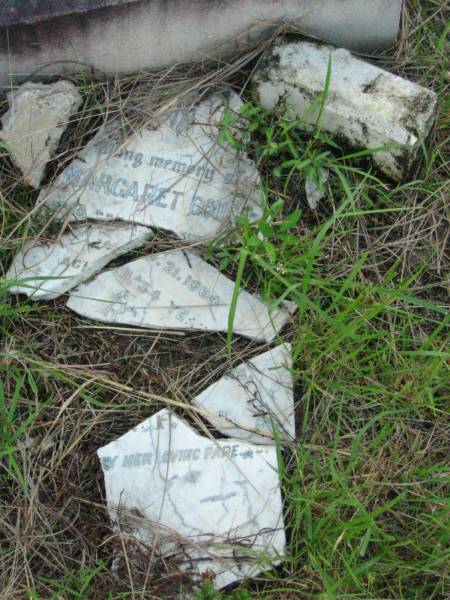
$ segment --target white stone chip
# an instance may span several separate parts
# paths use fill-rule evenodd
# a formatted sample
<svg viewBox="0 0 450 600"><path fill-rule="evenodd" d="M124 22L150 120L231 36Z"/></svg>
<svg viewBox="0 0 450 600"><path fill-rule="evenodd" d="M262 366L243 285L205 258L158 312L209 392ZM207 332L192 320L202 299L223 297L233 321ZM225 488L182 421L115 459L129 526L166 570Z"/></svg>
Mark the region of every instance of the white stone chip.
<svg viewBox="0 0 450 600"><path fill-rule="evenodd" d="M225 435L258 444L275 444L274 430L282 441L295 439L295 428L293 390L291 345L285 343L248 361L229 371L220 379L194 398L193 404L207 411L203 414L218 431Z"/></svg>
<svg viewBox="0 0 450 600"><path fill-rule="evenodd" d="M9 288L10 293L25 293L34 300L52 299L57 297L90 278L117 257L139 247L153 235L150 228L120 224L88 224L74 227L55 241L48 242L31 240L25 243L22 249L15 258L5 277L10 280L18 280L18 284Z"/></svg>
<svg viewBox="0 0 450 600"><path fill-rule="evenodd" d="M164 409L141 423L130 431L98 451L104 473L108 511L117 528L126 539L132 539L155 548L157 555L175 558L182 570L188 571L194 582L201 583L201 575L212 574L215 585L219 588L272 567L285 554L285 538L276 449L270 446L257 446L233 439L213 440L199 434L171 411Z"/></svg>
<svg viewBox="0 0 450 600"><path fill-rule="evenodd" d="M68 124L72 115L77 111L81 103L81 97L76 87L70 81L59 81L51 84L33 83L29 82L24 84L17 89L8 93L9 109L2 118L2 129L0 136L6 144L12 159L23 174L25 182L34 187L39 187L47 164L51 159Z"/></svg>
<svg viewBox="0 0 450 600"><path fill-rule="evenodd" d="M140 258L116 269L105 271L91 281L72 291L67 304L69 308L86 317L112 323L119 323L150 328L203 330L208 331L228 331L228 320L235 284L192 251L173 250ZM233 324L233 332L249 338L271 342L289 318L289 312L283 308L277 308L270 312L268 306L255 296L241 290L238 299Z"/></svg>
<svg viewBox="0 0 450 600"><path fill-rule="evenodd" d="M373 154L373 160L379 169L395 180L402 180L408 176L421 144L428 135L436 117L437 95L433 92L354 57L346 50L304 42L275 47L264 65L254 77L256 99L267 110L279 104L285 105L289 118L301 119L308 130L317 123L320 112L320 95L324 92L329 62L331 67L329 88L320 122L321 130L336 136L338 140L360 149L371 149L389 146L391 148Z"/></svg>
<svg viewBox="0 0 450 600"><path fill-rule="evenodd" d="M235 216L247 212L252 222L262 217L260 178L254 162L243 153L226 144L219 143L221 121L226 109L238 114L243 103L235 93L228 96L213 96L192 109L178 108L163 117L155 130L149 127L123 141L120 132L113 132L114 124L102 129L71 164L65 169L50 187L41 193L39 202L62 218L69 214L69 221L89 219L106 220L121 220L165 229L176 233L181 238L195 240L212 238L229 225L233 225Z"/></svg>
<svg viewBox="0 0 450 600"><path fill-rule="evenodd" d="M313 210L317 209L326 192L325 189L325 184L328 180L329 176L329 170L320 167L314 177L310 175L305 177L305 191L307 200L309 207Z"/></svg>

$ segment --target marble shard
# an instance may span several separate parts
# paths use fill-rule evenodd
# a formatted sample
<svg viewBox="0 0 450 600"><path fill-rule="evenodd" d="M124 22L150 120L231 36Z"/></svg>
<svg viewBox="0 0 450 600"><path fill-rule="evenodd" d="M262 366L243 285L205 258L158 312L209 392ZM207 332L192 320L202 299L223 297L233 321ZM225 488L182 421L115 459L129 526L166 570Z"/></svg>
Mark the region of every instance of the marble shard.
<svg viewBox="0 0 450 600"><path fill-rule="evenodd" d="M362 150L377 149L371 158L379 169L393 179L399 181L408 177L421 144L429 133L436 117L437 95L431 91L354 57L346 50L305 42L298 42L275 47L253 79L255 99L267 110L279 104L285 106L287 116L293 119L300 119L307 131L315 126L319 118L321 130L336 137L341 142ZM330 66L330 78L327 95L322 108L321 96L324 92Z"/></svg>
<svg viewBox="0 0 450 600"><path fill-rule="evenodd" d="M115 526L124 537L155 548L160 556L174 558L182 570L188 571L194 581L200 583L203 576L210 575L218 589L243 578L253 576L279 562L285 551L285 538L276 449L270 446L258 446L232 439L214 440L199 434L183 420L167 409L163 409L111 443L98 450L104 474L108 510Z"/></svg>
<svg viewBox="0 0 450 600"><path fill-rule="evenodd" d="M329 177L329 169L320 168L313 175L307 175L305 179L305 191L308 204L312 210L316 210L320 202L326 194L325 185Z"/></svg>
<svg viewBox="0 0 450 600"><path fill-rule="evenodd" d="M44 207L71 221L82 221L86 219L119 220L170 230L185 239L195 240L212 238L226 227L234 224L234 217L246 212L252 222L262 217L260 178L254 162L227 143L219 143L221 121L226 109L238 114L242 103L236 93L226 96L213 96L192 109L177 108L162 118L158 126L153 129L149 127L125 139L114 128L114 123L101 130L79 155L39 197Z"/></svg>
<svg viewBox="0 0 450 600"><path fill-rule="evenodd" d="M26 294L33 300L53 299L57 297L90 278L103 268L112 260L139 247L153 235L151 229L141 226L131 226L127 224L84 224L73 228L55 241L48 242L31 240L25 243L22 249L15 258L5 277L10 280L17 280L17 284L9 288L9 292Z"/></svg>
<svg viewBox="0 0 450 600"><path fill-rule="evenodd" d="M201 413L221 434L258 444L274 444L277 437L282 441L295 439L295 430L293 389L291 348L290 344L284 343L230 370L219 380L211 385L193 399L193 404L207 412Z"/></svg>
<svg viewBox="0 0 450 600"><path fill-rule="evenodd" d="M192 251L172 250L137 259L121 267L104 272L91 281L72 291L67 306L83 316L111 323L119 323L151 328L204 330L228 332L228 320L235 284ZM272 341L291 315L284 307L269 311L269 307L255 296L241 289L237 300L233 326L233 332L249 338L265 341Z"/></svg>
<svg viewBox="0 0 450 600"><path fill-rule="evenodd" d="M45 171L46 166L53 156L61 138L71 118L77 111L81 103L81 96L77 89L70 81L61 81L50 84L33 83L29 82L8 93L9 109L2 118L2 129L0 137L6 144L13 161L23 174L25 182L34 187L39 187Z"/></svg>

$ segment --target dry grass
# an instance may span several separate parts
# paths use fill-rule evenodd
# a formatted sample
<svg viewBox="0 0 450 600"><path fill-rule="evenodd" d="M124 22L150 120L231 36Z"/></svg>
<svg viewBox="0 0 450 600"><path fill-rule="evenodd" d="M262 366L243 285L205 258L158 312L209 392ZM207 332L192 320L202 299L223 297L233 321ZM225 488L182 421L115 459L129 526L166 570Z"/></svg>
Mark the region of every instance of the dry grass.
<svg viewBox="0 0 450 600"><path fill-rule="evenodd" d="M360 175L349 172L348 180L353 196L352 216L339 215L315 255L310 252L317 232L338 209L345 194L339 181L332 177L327 201L318 213L309 212L295 185L285 199L285 214L301 205L304 215L295 230L299 245L279 253L281 262L292 271L292 282L301 281L308 261L314 264L315 283L306 291L311 303L329 312L330 320L300 304L300 320L283 335L295 345L298 444L286 451L281 471L289 539L289 558L278 570L242 587L242 598L266 596L273 598L448 598L448 433L448 376L446 347L448 296L448 100L449 72L444 63L447 46L439 38L449 15L440 0L408 1L403 20L403 38L395 50L377 59L383 66L439 91L441 102L440 120L412 182L396 188L388 182L370 182L359 188ZM234 339L232 360L226 352L226 337L219 334L177 334L98 326L71 313L62 300L37 304L6 296L0 297L3 336L0 357L5 407L17 404L10 422L4 421L0 450L0 583L1 597L43 599L176 598L181 585L190 586L173 564L159 560L152 566L133 548L124 549L120 538L111 530L105 510L103 479L95 451L168 403L190 419L189 400L233 364L265 350L260 344ZM257 49L227 65L197 65L130 77L80 82L85 102L67 132L59 155L48 171L48 181L74 156L105 119L119 116L124 127L135 130L181 99L187 103L225 85L243 92L261 50ZM2 225L1 269L6 270L10 258L30 236L59 234L36 220L33 210L36 195L24 187L5 153L0 158ZM255 260L246 269L247 280L273 296L286 288ZM135 255L172 247L174 240L162 234ZM225 248L231 258L227 273L235 273L233 258L240 246L233 242ZM281 197L276 179L269 179L271 201ZM122 550L117 572L111 570L110 556ZM274 165L267 162L260 167L270 175Z"/></svg>

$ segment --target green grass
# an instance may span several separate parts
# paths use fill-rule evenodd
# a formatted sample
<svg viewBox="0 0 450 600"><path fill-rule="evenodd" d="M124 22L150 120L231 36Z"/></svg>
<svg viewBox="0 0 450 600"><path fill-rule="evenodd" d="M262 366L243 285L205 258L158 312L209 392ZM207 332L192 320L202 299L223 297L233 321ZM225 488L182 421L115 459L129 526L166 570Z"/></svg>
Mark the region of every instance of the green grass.
<svg viewBox="0 0 450 600"><path fill-rule="evenodd" d="M283 338L293 343L298 441L279 454L288 541L288 554L276 569L223 594L206 585L197 600L246 600L250 598L395 599L446 599L450 593L449 342L448 259L450 125L448 14L439 0L408 0L404 36L396 50L378 59L378 63L439 92L439 118L431 138L423 144L421 160L410 181L396 186L374 171L367 157L341 148L319 130L309 136L281 113L261 111L248 100L245 109L252 135L244 147L259 163L267 205L263 221L255 226L240 218L234 235L206 248L204 256L237 281L235 300L241 288L259 291L273 307L288 299L299 308ZM180 407L204 387L208 377L223 373L236 355L261 352L261 348L232 337L195 335L183 339L82 328L92 325L69 312L61 301L37 303L10 297L4 277L0 281L0 540L0 588L4 597L33 599L177 598L182 582L172 564L161 564L150 574L133 553L114 575L109 558L118 546L108 526L96 448L120 435L166 402L176 401ZM34 201L3 154L0 165L2 222L1 277L14 253L36 227L28 215ZM75 140L84 136L88 127L109 112L104 105L135 98L125 82L119 91L84 82L85 115L71 132ZM331 173L317 212L309 209L304 192L305 177L316 177L324 166ZM233 140L233 118L229 115L223 125L223 139ZM247 80L248 72L230 78L235 85Z"/></svg>
<svg viewBox="0 0 450 600"><path fill-rule="evenodd" d="M361 597L400 598L444 597L448 588L449 549L448 500L448 423L449 391L447 334L450 320L445 297L428 299L434 284L423 284L437 249L429 248L429 253L405 270L404 252L417 250L406 246L377 269L384 248L371 253L369 231L363 248L339 259L340 250L362 222L373 228L395 227L398 221L415 219L416 201L412 207L404 194L395 193L354 163L355 157L334 157L324 136L315 135L302 142L301 123L286 122L283 116L246 107L244 112L258 122L252 150L257 157L268 162L269 172L277 171L266 221L254 227L243 221L238 243L211 253L220 255L222 268L234 260L242 287L257 286L268 301L288 298L299 306L294 349L297 379L301 392L299 443L285 459L282 473L286 503L286 520L291 529L291 555L284 568L282 581L266 593L322 594L327 598ZM285 197L292 199L311 169L319 166L331 169L329 197L317 224L309 227L307 238L299 236L300 210L286 211ZM424 180L417 185L426 203L426 190L440 191L444 210L446 182ZM431 175L440 168L438 150L435 163L424 166ZM302 585L302 572L307 578L314 574L318 582ZM328 260L332 247L336 248L336 260ZM340 198L330 215L330 203Z"/></svg>

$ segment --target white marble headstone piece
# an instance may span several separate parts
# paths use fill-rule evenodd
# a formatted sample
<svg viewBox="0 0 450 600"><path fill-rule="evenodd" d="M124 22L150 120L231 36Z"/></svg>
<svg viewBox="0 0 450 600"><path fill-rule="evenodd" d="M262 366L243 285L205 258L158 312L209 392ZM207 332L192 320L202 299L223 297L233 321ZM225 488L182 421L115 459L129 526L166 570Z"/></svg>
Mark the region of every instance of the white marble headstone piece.
<svg viewBox="0 0 450 600"><path fill-rule="evenodd" d="M148 127L126 139L112 129L119 123L113 123L101 130L76 158L38 198L44 209L48 209L62 218L68 216L70 221L93 219L110 221L119 220L166 229L185 239L197 240L212 238L229 225L233 225L235 216L246 212L252 222L262 216L262 206L259 174L253 161L227 143L219 143L221 122L226 110L232 111L238 120L242 102L235 93L225 96L214 95L190 110L180 107L165 115L155 129Z"/></svg>
<svg viewBox="0 0 450 600"><path fill-rule="evenodd" d="M228 332L229 315L235 284L192 251L173 250L140 258L116 269L105 271L89 282L72 291L67 306L81 315L106 322L132 325L151 328L204 330ZM246 337L266 341L272 341L289 318L289 311L279 307L272 310L257 297L242 290L239 295L233 322L233 332Z"/></svg>
<svg viewBox="0 0 450 600"><path fill-rule="evenodd" d="M38 187L44 174L47 164L53 157L62 136L71 118L77 111L82 101L81 95L75 85L68 81L61 80L51 84L47 84L28 82L8 93L9 110L2 117L2 130L0 134L0 138L6 142L13 161L23 173L25 182L34 187Z"/></svg>
<svg viewBox="0 0 450 600"><path fill-rule="evenodd" d="M223 434L255 443L275 444L274 431L281 440L295 440L295 426L293 392L291 345L284 343L230 370L219 380L211 385L193 399L193 404L205 410L204 417L208 419L215 428Z"/></svg>
<svg viewBox="0 0 450 600"><path fill-rule="evenodd" d="M371 156L377 167L393 179L399 181L407 178L420 148L430 131L436 118L438 95L433 91L418 85L353 56L347 50L308 42L295 42L274 47L253 78L255 100L265 109L272 109L281 104L287 118L298 119L308 132L315 127L320 119L320 130L353 147L365 150L376 150ZM320 101L328 82L328 92L322 106Z"/></svg>
<svg viewBox="0 0 450 600"><path fill-rule="evenodd" d="M31 240L25 243L22 249L15 258L5 277L10 280L17 280L17 284L9 288L10 293L25 293L34 300L53 299L68 291L93 276L111 261L121 255L136 249L153 236L152 230L146 227L124 224L86 224L74 227L54 242L37 241Z"/></svg>
<svg viewBox="0 0 450 600"><path fill-rule="evenodd" d="M277 563L285 551L285 538L276 449L270 446L257 446L233 439L215 440L202 436L169 410L164 409L141 423L135 428L98 451L104 473L108 509L112 519L120 528L121 533L145 544L154 545L160 555L178 558L181 569L189 571L193 579L199 582L202 574L212 573L215 585L220 588L248 576L253 576Z"/></svg>

